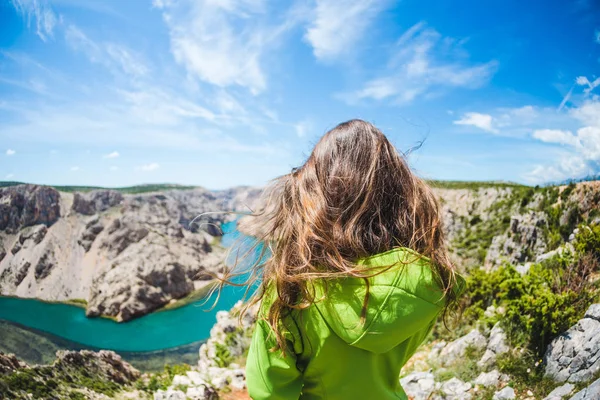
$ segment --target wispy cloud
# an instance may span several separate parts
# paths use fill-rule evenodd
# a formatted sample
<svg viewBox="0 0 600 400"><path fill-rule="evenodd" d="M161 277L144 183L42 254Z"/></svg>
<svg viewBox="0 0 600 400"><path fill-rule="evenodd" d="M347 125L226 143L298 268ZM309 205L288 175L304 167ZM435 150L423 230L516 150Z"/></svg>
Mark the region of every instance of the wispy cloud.
<svg viewBox="0 0 600 400"><path fill-rule="evenodd" d="M10 173L6 175L5 174L5 179L8 179L6 180L13 178L14 176L14 174Z"/></svg>
<svg viewBox="0 0 600 400"><path fill-rule="evenodd" d="M7 156L11 156L17 153L16 152L16 151L12 149L8 149L6 150L6 154Z"/></svg>
<svg viewBox="0 0 600 400"><path fill-rule="evenodd" d="M74 49L82 52L88 57L91 62L101 64L105 66L115 73L123 73L134 78L148 74L148 68L140 55L136 54L131 50L121 45L114 43L99 43L91 39L80 29L77 26L70 24L65 33L65 38L68 44Z"/></svg>
<svg viewBox="0 0 600 400"><path fill-rule="evenodd" d="M313 48L313 52L316 58L323 61L332 61L353 50L375 18L390 2L386 0L368 0L358 2L354 0L317 0L313 18L306 31L304 38Z"/></svg>
<svg viewBox="0 0 600 400"><path fill-rule="evenodd" d="M36 34L44 41L53 36L53 31L58 22L58 18L54 12L48 4L46 0L10 0L12 4L19 13L23 15L27 23L28 28L31 28L32 23L35 24Z"/></svg>
<svg viewBox="0 0 600 400"><path fill-rule="evenodd" d="M592 91L597 87L600 86L600 77L595 79L596 80L590 81L587 77L583 76L580 76L576 78L576 83L581 86L586 86L586 88L582 91L586 94L588 94Z"/></svg>
<svg viewBox="0 0 600 400"><path fill-rule="evenodd" d="M103 158L111 159L118 158L120 156L119 152L115 151L112 152L103 156Z"/></svg>
<svg viewBox="0 0 600 400"><path fill-rule="evenodd" d="M81 170L80 169L80 167L78 166L73 166L69 169L74 172Z"/></svg>
<svg viewBox="0 0 600 400"><path fill-rule="evenodd" d="M428 28L424 22L420 22L412 27L400 37L394 49L394 53L391 58L385 71L377 77L365 83L361 89L337 96L351 104L365 99L378 100L390 99L395 103L401 105L410 103L418 97L442 93L452 88L476 89L481 87L489 81L497 69L498 63L494 61L478 64L472 64L465 60L465 52L462 48L462 42L449 38L445 38L433 28Z"/></svg>
<svg viewBox="0 0 600 400"><path fill-rule="evenodd" d="M218 1L210 0L185 1L154 0L154 6L162 11L164 20L169 28L171 50L177 63L182 64L190 75L205 82L222 87L235 85L248 88L254 95L264 91L267 85L266 73L263 64L265 55L277 42L281 34L293 26L293 20L286 20L282 23L276 24L270 23L266 10L266 2L262 0Z"/></svg>
<svg viewBox="0 0 600 400"><path fill-rule="evenodd" d="M461 125L471 125L489 132L494 133L498 133L498 130L492 126L492 116L488 114L484 114L473 112L468 112L463 115L459 120L453 121L454 124Z"/></svg>
<svg viewBox="0 0 600 400"><path fill-rule="evenodd" d="M148 163L150 164L146 164L136 167L136 169L143 171L152 171L156 170L161 166L157 163Z"/></svg>

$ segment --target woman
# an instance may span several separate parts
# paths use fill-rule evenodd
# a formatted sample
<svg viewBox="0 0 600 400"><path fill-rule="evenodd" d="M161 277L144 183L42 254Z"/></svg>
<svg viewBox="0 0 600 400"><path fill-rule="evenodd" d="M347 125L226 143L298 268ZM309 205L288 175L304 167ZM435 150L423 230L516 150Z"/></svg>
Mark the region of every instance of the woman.
<svg viewBox="0 0 600 400"><path fill-rule="evenodd" d="M441 227L438 202L427 184L412 173L405 160L377 128L366 121L352 120L337 126L322 137L304 165L277 179L265 193L260 211L241 219L239 229L268 245L268 256L261 256L252 269L252 275L260 284L250 304L261 302L259 315L247 361L246 372L249 395L254 399L408 399L399 382L399 371L430 332L437 318L453 305L464 284L449 260Z"/></svg>

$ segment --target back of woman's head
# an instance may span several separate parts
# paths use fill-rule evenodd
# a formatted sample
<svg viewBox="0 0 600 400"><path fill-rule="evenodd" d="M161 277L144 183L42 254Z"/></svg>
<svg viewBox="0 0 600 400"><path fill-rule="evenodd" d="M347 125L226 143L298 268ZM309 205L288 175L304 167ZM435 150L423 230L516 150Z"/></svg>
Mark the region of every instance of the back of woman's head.
<svg viewBox="0 0 600 400"><path fill-rule="evenodd" d="M437 201L428 185L411 171L404 157L395 149L382 132L370 123L360 120L352 120L338 125L321 138L304 164L290 173L274 180L263 196L260 210L240 220L239 229L270 246L270 255L255 265L255 275L261 279L261 285L253 301L259 301L267 287L273 285L277 290L277 296L269 312L268 320L275 332L281 347L280 326L281 318L291 309L307 307L315 301L310 282L315 279L332 279L349 276L366 278L382 271L371 270L356 265L356 260L398 247L406 247L430 258L440 283L451 301L451 289L454 282L454 272L446 251Z"/></svg>

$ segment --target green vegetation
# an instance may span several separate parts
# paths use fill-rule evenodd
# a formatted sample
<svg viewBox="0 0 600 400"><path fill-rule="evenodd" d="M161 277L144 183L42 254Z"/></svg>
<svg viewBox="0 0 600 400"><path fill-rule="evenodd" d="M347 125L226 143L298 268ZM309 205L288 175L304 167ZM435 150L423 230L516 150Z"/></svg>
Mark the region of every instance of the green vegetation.
<svg viewBox="0 0 600 400"><path fill-rule="evenodd" d="M600 270L598 259L598 251L599 247L595 247L600 239L600 227L586 228L581 227L576 239L576 250L573 254L566 251L540 263L532 265L528 273L521 275L510 265L504 265L493 271L473 270L467 280L468 306L464 312L464 317L468 322L473 323L478 320L490 325L498 321L494 320L487 321L484 317L484 312L488 306L503 307L506 311L501 319L514 346L527 348L537 356L541 356L552 339L578 321L599 293L599 284L590 282L589 277Z"/></svg>
<svg viewBox="0 0 600 400"><path fill-rule="evenodd" d="M476 190L482 188L523 188L527 186L511 182L497 181L453 181L433 180L429 180L426 182L434 188L451 189L469 189Z"/></svg>
<svg viewBox="0 0 600 400"><path fill-rule="evenodd" d="M152 393L158 390L165 390L173 383L173 378L177 375L184 375L192 368L187 364L172 365L166 364L162 372L152 374L149 376L144 376L137 381L135 385L136 389L149 393Z"/></svg>
<svg viewBox="0 0 600 400"><path fill-rule="evenodd" d="M75 399L82 398L81 393L74 390L86 388L95 392L109 396L113 396L127 386L120 385L108 379L96 376L91 374L82 367L71 367L67 369L59 369L48 366L38 366L30 369L23 369L0 377L0 396L5 395L9 398L27 398L26 393L31 393L35 399L58 398L68 398Z"/></svg>

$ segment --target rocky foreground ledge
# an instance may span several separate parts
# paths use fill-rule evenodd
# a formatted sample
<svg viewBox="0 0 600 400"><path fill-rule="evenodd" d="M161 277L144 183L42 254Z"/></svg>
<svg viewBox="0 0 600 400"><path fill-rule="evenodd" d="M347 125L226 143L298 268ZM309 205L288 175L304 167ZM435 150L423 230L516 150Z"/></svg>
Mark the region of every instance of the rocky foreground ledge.
<svg viewBox="0 0 600 400"><path fill-rule="evenodd" d="M112 399L194 400L247 399L244 365L255 320L255 312L250 312L239 322L237 315L240 303L229 312L219 312L209 340L201 347L197 366L177 369L168 367L168 374L142 374L111 351L90 352L59 351L55 363L47 366L29 366L10 355L0 354L0 399ZM488 331L474 330L451 342L436 342L415 355L409 364L410 371L399 380L412 400L469 400L481 399L504 400L517 399L542 400L526 388L518 387L513 377L499 371L498 360L506 354L517 350L508 347L506 335L499 324ZM548 348L543 361L549 387L545 400L600 400L600 304L594 304L577 324L554 340ZM469 365L475 378L465 380L449 376L464 368Z"/></svg>

